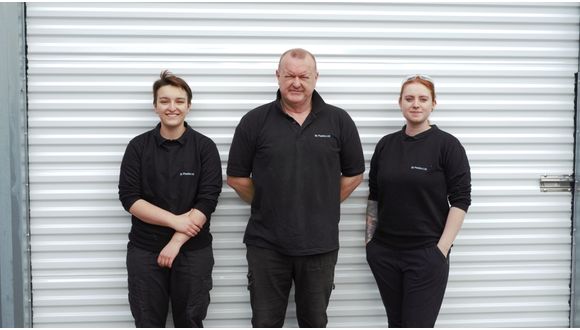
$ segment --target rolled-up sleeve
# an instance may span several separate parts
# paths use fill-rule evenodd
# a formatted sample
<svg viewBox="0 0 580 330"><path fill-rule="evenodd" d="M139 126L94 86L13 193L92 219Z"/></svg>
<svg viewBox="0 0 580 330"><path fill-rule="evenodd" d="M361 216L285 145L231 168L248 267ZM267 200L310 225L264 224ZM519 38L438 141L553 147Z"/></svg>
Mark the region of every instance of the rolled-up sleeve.
<svg viewBox="0 0 580 330"><path fill-rule="evenodd" d="M469 162L465 150L457 139L456 143L450 145L445 156L446 162L445 173L448 190L448 199L451 206L464 210L466 213L471 203L471 175Z"/></svg>
<svg viewBox="0 0 580 330"><path fill-rule="evenodd" d="M384 138L377 143L370 163L369 178L369 196L367 200L378 201L378 184L377 180L378 167L379 163L378 160L383 149L383 144Z"/></svg>
<svg viewBox="0 0 580 330"><path fill-rule="evenodd" d="M132 205L138 200L142 198L141 175L141 156L133 140L131 141L126 148L121 165L120 169L118 190L119 197L124 209L128 212Z"/></svg>
<svg viewBox="0 0 580 330"><path fill-rule="evenodd" d="M207 219L210 219L211 214L215 211L220 193L221 193L223 181L222 180L222 173L221 162L218 150L214 142L208 139L201 150L201 174L197 196L194 203L194 208L199 210L205 215Z"/></svg>

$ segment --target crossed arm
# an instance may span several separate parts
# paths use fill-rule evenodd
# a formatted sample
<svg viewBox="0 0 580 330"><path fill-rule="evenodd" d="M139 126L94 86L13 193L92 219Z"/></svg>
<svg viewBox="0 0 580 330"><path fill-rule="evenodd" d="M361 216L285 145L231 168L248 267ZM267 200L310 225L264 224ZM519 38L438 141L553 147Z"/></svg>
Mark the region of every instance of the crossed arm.
<svg viewBox="0 0 580 330"><path fill-rule="evenodd" d="M176 231L169 242L162 250L157 260L160 267L166 267L170 268L182 245L192 237L196 236L203 227L208 218L200 211L196 209L192 209L184 214L176 215L150 203L140 198L130 207L129 212L141 220L147 223L171 228Z"/></svg>

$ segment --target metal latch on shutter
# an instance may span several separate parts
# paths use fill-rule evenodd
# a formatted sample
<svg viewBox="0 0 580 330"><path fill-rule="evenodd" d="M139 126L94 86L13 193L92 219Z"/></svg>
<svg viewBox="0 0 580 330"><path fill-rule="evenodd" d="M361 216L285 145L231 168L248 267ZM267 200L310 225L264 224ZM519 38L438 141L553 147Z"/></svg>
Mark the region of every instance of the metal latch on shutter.
<svg viewBox="0 0 580 330"><path fill-rule="evenodd" d="M572 175L542 175L540 179L540 188L542 192L567 192L572 191L574 184L574 179Z"/></svg>

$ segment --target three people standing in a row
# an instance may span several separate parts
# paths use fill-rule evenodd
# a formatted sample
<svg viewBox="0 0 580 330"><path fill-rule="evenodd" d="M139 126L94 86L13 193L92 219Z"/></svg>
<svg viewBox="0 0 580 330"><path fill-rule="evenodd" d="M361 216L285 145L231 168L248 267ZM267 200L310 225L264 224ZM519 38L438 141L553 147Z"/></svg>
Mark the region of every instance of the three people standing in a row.
<svg viewBox="0 0 580 330"><path fill-rule="evenodd" d="M365 167L361 143L356 126L346 111L326 103L315 90L318 74L315 57L304 49L292 49L281 55L276 75L279 87L276 99L247 113L236 128L228 159L227 182L252 209L244 237L247 248L248 280L253 327L279 327L283 325L291 287L294 282L297 320L300 327L326 327L326 312L334 283L334 273L339 248L338 229L340 205L362 181ZM165 71L154 86L154 107L161 120L156 128L133 139L127 147L121 168L119 192L123 205L133 216L127 256L130 306L137 326L164 327L168 305L171 300L175 326L200 327L207 311L213 263L209 225L221 188L221 166L215 145L211 140L190 128L185 121L191 102L191 90L183 80ZM449 249L459 230L470 202L470 173L465 152L458 140L429 123L428 118L436 103L433 82L426 76L414 76L404 82L399 103L407 124L400 132L386 136L378 144L372 159L369 177L370 193L367 211L367 256L388 314L389 326L434 326L447 282Z"/></svg>

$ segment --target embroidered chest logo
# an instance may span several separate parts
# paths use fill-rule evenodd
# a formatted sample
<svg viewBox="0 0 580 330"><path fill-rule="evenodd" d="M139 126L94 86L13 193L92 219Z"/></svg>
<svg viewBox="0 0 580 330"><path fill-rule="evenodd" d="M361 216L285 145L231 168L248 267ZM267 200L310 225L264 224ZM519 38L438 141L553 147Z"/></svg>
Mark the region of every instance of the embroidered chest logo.
<svg viewBox="0 0 580 330"><path fill-rule="evenodd" d="M178 175L183 176L193 176L196 174L192 172L180 172L180 174Z"/></svg>
<svg viewBox="0 0 580 330"><path fill-rule="evenodd" d="M427 172L429 169L427 167L419 166L411 166L410 169L413 170L417 170Z"/></svg>
<svg viewBox="0 0 580 330"><path fill-rule="evenodd" d="M317 138L330 138L332 137L331 134L314 134L314 137Z"/></svg>

